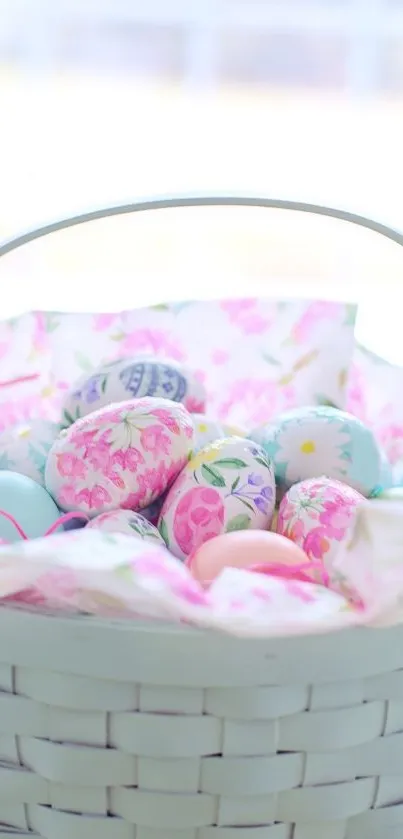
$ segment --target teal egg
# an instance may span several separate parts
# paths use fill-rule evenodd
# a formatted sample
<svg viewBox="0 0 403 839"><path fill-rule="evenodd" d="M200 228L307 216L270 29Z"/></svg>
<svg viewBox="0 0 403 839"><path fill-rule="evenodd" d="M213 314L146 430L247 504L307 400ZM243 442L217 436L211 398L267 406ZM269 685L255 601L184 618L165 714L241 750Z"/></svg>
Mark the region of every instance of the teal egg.
<svg viewBox="0 0 403 839"><path fill-rule="evenodd" d="M0 510L12 516L29 539L44 536L48 529L57 521L60 516L59 510L49 493L41 486L29 477L15 472L5 470L0 472ZM9 542L21 541L22 537L12 523L5 516L0 516L0 539Z"/></svg>
<svg viewBox="0 0 403 839"><path fill-rule="evenodd" d="M338 480L354 488L366 497L371 496L383 483L388 481L388 464L383 462L380 450L372 431L354 416L329 406L308 406L284 413L261 427L256 429L249 435L252 440L262 445L274 465L277 487L287 490L293 485L307 479L325 477Z"/></svg>

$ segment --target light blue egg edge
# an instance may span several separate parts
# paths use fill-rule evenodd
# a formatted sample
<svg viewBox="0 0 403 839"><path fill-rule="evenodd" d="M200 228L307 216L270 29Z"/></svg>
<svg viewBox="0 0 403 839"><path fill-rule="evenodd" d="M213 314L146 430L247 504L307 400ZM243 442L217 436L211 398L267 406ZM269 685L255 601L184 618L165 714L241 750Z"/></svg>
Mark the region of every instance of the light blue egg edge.
<svg viewBox="0 0 403 839"><path fill-rule="evenodd" d="M286 471L289 461L278 461L277 456L281 448L277 441L279 436L287 426L302 425L305 419L309 417L315 418L324 417L331 423L340 423L343 418L350 432L350 443L340 446L341 458L346 464L346 474L338 477L340 481L348 483L353 481L356 486L360 486L363 494L371 497L385 487L384 481L389 479L382 455L374 434L362 421L352 415L329 406L311 406L306 408L299 408L283 413L276 419L271 420L265 425L257 427L249 434L249 438L263 447L269 458L273 461L276 480L279 489L287 489L292 485L286 478ZM292 484L303 480L307 476L300 475ZM356 455L351 456L351 448Z"/></svg>
<svg viewBox="0 0 403 839"><path fill-rule="evenodd" d="M39 538L45 535L46 531L57 521L60 515L59 509L50 493L36 481L19 473L3 470L0 479L0 510L4 510L12 515L29 538ZM4 483L10 480L22 484L29 482L33 493L35 486L37 494L37 502L31 499L31 503L25 503L22 513L14 503L13 492L10 497L10 487L2 486L2 478L7 475L13 478L7 477ZM0 536L10 542L15 542L21 539L12 523L0 515ZM5 495L2 499L2 491ZM28 493L30 488L27 484ZM24 498L26 502L30 499Z"/></svg>

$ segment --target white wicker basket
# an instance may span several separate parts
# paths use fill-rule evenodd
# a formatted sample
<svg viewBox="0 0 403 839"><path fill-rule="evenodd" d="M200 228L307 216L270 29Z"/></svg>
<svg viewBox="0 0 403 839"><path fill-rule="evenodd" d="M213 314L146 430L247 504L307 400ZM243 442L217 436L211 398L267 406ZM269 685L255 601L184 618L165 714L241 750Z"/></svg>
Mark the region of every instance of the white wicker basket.
<svg viewBox="0 0 403 839"><path fill-rule="evenodd" d="M160 624L106 622L90 617L51 617L0 607L0 839L32 835L49 839L290 839L403 839L403 626L378 630L356 629L322 636L265 640L247 640ZM0 246L0 256L32 239L77 223L113 214L174 206L238 204L319 212L366 226L403 245L403 235L368 220L320 207L257 199L193 198L152 201L87 214L28 233Z"/></svg>

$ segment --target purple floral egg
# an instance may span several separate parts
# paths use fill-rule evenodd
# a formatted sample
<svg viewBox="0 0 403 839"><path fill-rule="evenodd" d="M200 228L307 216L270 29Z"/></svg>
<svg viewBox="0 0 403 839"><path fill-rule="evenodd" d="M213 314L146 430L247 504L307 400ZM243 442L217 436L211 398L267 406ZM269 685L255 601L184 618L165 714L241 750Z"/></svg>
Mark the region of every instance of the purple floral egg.
<svg viewBox="0 0 403 839"><path fill-rule="evenodd" d="M168 492L163 505L158 525L161 534L167 546L176 557L183 559L211 538L226 532L248 529L266 529L270 526L275 504L275 487L273 466L262 447L249 440L234 436L216 441L200 450L186 465Z"/></svg>

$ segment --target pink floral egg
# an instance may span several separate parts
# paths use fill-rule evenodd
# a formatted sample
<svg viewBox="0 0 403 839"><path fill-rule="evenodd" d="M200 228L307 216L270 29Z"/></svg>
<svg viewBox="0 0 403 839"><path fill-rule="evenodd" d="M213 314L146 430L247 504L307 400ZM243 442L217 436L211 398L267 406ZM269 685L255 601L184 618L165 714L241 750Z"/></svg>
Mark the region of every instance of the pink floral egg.
<svg viewBox="0 0 403 839"><path fill-rule="evenodd" d="M138 355L134 357L126 357L104 364L92 372L81 377L67 395L62 410L63 424L66 428L79 418L83 417L105 406L123 401L147 397L164 398L183 403L189 412L199 412L205 410L206 394L204 386L193 372L175 362L151 356Z"/></svg>
<svg viewBox="0 0 403 839"><path fill-rule="evenodd" d="M323 567L322 581L327 582L333 587L340 588L333 566L334 560L341 545L348 536L355 514L356 507L365 500L363 495L349 486L333 479L323 477L305 480L292 486L284 496L279 507L276 529L278 533L287 537L301 547L312 561ZM322 578L320 572L318 578Z"/></svg>
<svg viewBox="0 0 403 839"><path fill-rule="evenodd" d="M163 540L157 528L142 515L139 513L124 509L120 509L98 515L94 518L86 525L87 529L94 529L101 530L105 532L122 533L145 540L156 541L163 545Z"/></svg>
<svg viewBox="0 0 403 839"><path fill-rule="evenodd" d="M91 518L99 514L120 508L138 511L146 507L166 491L187 462L192 449L194 431L191 416L182 404L162 399L146 398L119 403L99 410L76 422L59 436L49 452L45 472L46 487L62 510L84 512Z"/></svg>
<svg viewBox="0 0 403 839"><path fill-rule="evenodd" d="M273 468L263 449L251 441L236 436L216 441L203 448L189 461L168 492L159 519L158 528L167 546L174 555L183 559L210 539L223 533L251 529L266 529L270 526L275 502L275 488Z"/></svg>

